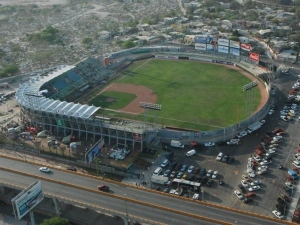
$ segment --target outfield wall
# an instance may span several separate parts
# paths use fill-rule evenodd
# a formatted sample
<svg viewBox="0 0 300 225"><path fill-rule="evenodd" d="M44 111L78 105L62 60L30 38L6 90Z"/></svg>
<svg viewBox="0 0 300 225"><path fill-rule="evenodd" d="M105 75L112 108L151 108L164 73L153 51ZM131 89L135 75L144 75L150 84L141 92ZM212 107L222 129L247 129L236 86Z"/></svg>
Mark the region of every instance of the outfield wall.
<svg viewBox="0 0 300 225"><path fill-rule="evenodd" d="M179 131L178 129L174 130L165 127L158 130L158 134L161 138L161 141L167 143L174 139L180 140L187 145L192 140L200 142L213 141L222 141L230 139L236 136L239 132L244 130L250 125L255 122L263 119L267 115L272 103L273 105L272 101L269 97L265 104L260 110L256 112L246 119L238 123L231 126L209 131L201 132L203 131ZM269 94L270 86L257 76L259 75L252 69L253 65L233 59L228 59L221 56L223 55L204 55L192 53L185 52L185 49L180 47L174 47L172 48L164 46L164 48L160 48L154 47L151 51L151 47L147 48L147 53L151 52L154 57L158 59L177 60L191 60L204 62L213 63L236 66L243 69L251 74L258 80L266 86L266 90ZM126 55L126 59L130 59L133 61L137 60L140 56L132 54L133 50L128 50L125 52L119 53L115 53L112 58L116 59L120 56ZM137 51L136 47L133 51Z"/></svg>

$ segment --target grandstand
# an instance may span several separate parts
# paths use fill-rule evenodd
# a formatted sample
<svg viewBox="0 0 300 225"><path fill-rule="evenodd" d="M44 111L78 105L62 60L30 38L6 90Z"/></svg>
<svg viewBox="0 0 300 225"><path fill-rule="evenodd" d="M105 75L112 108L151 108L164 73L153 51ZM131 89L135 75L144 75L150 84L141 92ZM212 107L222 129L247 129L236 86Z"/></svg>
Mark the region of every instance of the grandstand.
<svg viewBox="0 0 300 225"><path fill-rule="evenodd" d="M96 59L89 58L80 62L75 67L68 71L60 75L49 81L41 86L40 90L48 90L43 95L50 98L54 100L59 100L72 101L80 96L91 87L93 87L101 83L102 83L115 73L114 71L106 68L100 64Z"/></svg>

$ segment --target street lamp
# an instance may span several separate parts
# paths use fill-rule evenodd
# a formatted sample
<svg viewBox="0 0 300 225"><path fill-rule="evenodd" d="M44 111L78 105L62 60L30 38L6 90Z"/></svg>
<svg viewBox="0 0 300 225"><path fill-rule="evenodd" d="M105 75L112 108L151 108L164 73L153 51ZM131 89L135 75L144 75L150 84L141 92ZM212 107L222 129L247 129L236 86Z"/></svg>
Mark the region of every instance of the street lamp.
<svg viewBox="0 0 300 225"><path fill-rule="evenodd" d="M128 225L129 218L127 206L126 196L126 192L124 195L125 197L125 201L124 199L125 203L126 215L126 221L125 225Z"/></svg>

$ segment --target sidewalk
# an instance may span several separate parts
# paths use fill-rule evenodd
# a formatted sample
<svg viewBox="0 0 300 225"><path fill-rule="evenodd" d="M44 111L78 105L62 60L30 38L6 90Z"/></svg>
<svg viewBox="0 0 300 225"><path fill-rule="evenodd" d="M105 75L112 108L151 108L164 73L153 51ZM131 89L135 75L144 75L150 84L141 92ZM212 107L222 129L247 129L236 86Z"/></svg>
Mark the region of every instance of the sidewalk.
<svg viewBox="0 0 300 225"><path fill-rule="evenodd" d="M14 217L2 214L0 216L0 225L27 225L27 221L19 220L18 220L15 218Z"/></svg>

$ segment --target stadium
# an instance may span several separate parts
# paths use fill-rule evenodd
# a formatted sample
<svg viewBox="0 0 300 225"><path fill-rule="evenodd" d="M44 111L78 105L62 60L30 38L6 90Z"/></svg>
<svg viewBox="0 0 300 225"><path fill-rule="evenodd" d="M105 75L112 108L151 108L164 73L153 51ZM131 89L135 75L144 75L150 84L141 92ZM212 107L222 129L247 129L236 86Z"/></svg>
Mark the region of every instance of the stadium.
<svg viewBox="0 0 300 225"><path fill-rule="evenodd" d="M164 105L156 104L156 100L143 101L143 98L136 100L135 105L136 112L126 116L119 110L109 110L105 113L97 104L93 104L93 98L98 95L99 88L105 89L111 87L107 84L116 84L115 80L120 72L127 68L133 61L146 60L152 58L168 60L190 60L218 65L226 65L237 66L238 63L215 56L211 58L189 55L184 48L169 46L165 47L158 46L149 48L136 48L110 54L103 59L95 59L89 58L73 66L60 66L48 73L32 78L20 86L16 93L16 98L21 110L21 121L35 127L40 131L47 131L56 136L64 138L74 136L81 140L89 140L94 143L102 138L107 145L121 145L126 146L130 149L138 149L142 150L147 146L163 141L167 142L173 139L177 139L183 142L193 140L200 142L211 140L217 141L231 138L254 122L264 117L267 113L271 104L269 98L265 99L259 110L255 110L250 116L230 126L222 125L212 130L188 129L178 126L169 126L158 121L160 110ZM270 88L268 84L256 77L257 82L264 87L266 94ZM127 95L128 102L132 101L133 96ZM136 89L131 86L128 90ZM112 96L116 99L121 96Z"/></svg>

